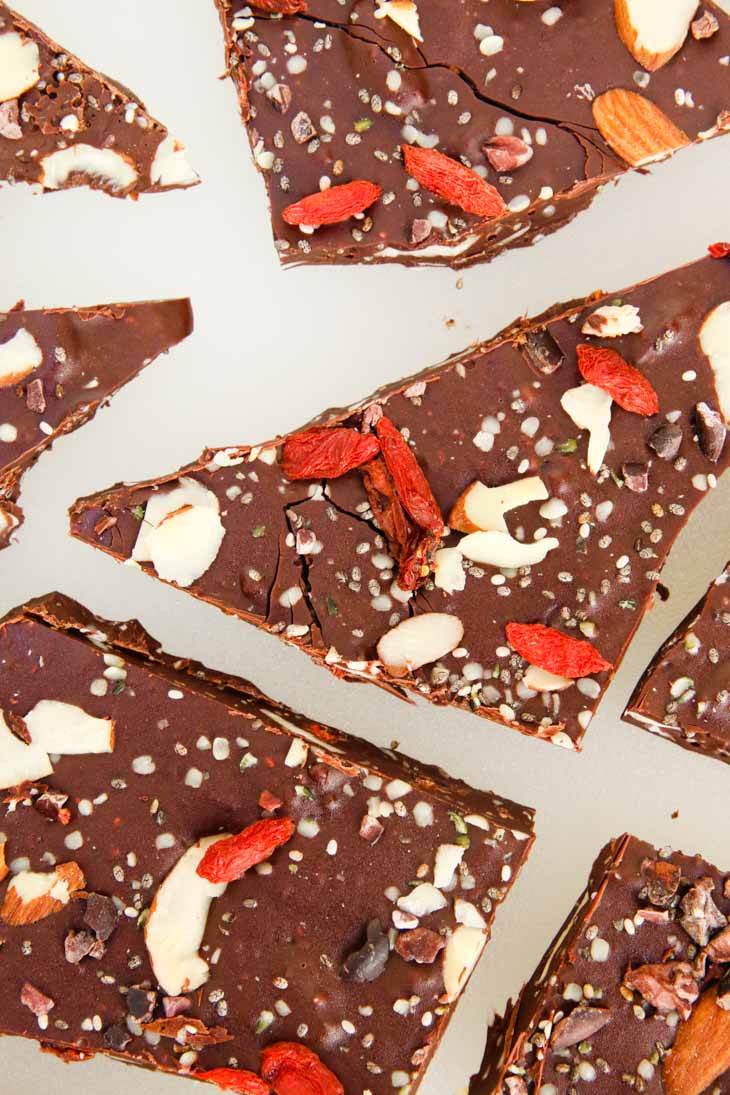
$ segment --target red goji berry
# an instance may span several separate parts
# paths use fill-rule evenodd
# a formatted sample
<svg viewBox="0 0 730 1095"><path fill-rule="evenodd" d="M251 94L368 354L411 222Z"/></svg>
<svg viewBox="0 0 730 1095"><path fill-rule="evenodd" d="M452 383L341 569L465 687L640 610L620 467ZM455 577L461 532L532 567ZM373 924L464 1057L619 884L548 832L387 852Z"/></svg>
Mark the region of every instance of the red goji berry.
<svg viewBox="0 0 730 1095"><path fill-rule="evenodd" d="M245 1070L226 1068L220 1068L212 1070L193 1072L194 1079L217 1085L223 1091L232 1092L236 1095L270 1095L271 1090L270 1085L263 1080L255 1073Z"/></svg>
<svg viewBox="0 0 730 1095"><path fill-rule="evenodd" d="M399 500L418 526L425 531L438 535L443 533L444 523L437 503L426 478L407 442L389 418L383 415L375 426L383 458L394 483Z"/></svg>
<svg viewBox="0 0 730 1095"><path fill-rule="evenodd" d="M441 536L430 533L424 533L418 540L412 550L399 561L399 569L397 583L403 590L416 590L421 586L433 568L435 554L442 542Z"/></svg>
<svg viewBox="0 0 730 1095"><path fill-rule="evenodd" d="M315 1052L300 1043L280 1042L269 1046L263 1051L261 1061L261 1075L271 1086L276 1095L345 1095L343 1086L331 1070L326 1067Z"/></svg>
<svg viewBox="0 0 730 1095"><path fill-rule="evenodd" d="M294 822L289 818L261 820L249 826L237 835L218 841L210 846L202 858L197 868L197 875L213 883L226 883L239 879L251 867L269 858L275 849L287 842L293 834L295 827Z"/></svg>
<svg viewBox="0 0 730 1095"><path fill-rule="evenodd" d="M511 622L506 625L507 640L514 650L533 665L564 677L574 679L610 669L612 667L588 641L574 639L555 629L541 624L523 624Z"/></svg>
<svg viewBox="0 0 730 1095"><path fill-rule="evenodd" d="M342 427L311 429L292 436L284 442L281 463L283 473L289 480L324 478L336 478L370 460L379 452L380 444L373 434L362 434L354 429Z"/></svg>
<svg viewBox="0 0 730 1095"><path fill-rule="evenodd" d="M506 212L506 205L498 191L474 171L448 156L434 149L424 149L405 144L402 147L406 171L428 190L449 202L472 214L489 218L501 216Z"/></svg>
<svg viewBox="0 0 730 1095"><path fill-rule="evenodd" d="M720 259L730 257L730 242L718 242L708 246L708 251L711 256L716 259Z"/></svg>
<svg viewBox="0 0 730 1095"><path fill-rule="evenodd" d="M308 5L306 0L252 0L252 6L260 10L276 14L285 15L290 15L308 12Z"/></svg>
<svg viewBox="0 0 730 1095"><path fill-rule="evenodd" d="M371 182L364 180L357 180L349 183L330 187L325 190L309 195L286 207L283 211L282 216L285 222L295 226L300 225L314 227L342 222L363 211L373 204L382 195L382 188Z"/></svg>
<svg viewBox="0 0 730 1095"><path fill-rule="evenodd" d="M657 393L645 376L623 359L615 350L605 347L582 344L577 347L579 371L587 382L607 392L619 406L630 412L646 416L658 414L659 404Z"/></svg>

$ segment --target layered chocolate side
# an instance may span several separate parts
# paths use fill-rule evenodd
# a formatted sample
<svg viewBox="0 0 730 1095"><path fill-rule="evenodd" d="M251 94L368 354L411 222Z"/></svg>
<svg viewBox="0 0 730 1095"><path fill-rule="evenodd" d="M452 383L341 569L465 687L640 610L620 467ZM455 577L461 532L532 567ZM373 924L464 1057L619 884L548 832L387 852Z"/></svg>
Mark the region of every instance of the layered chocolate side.
<svg viewBox="0 0 730 1095"><path fill-rule="evenodd" d="M622 1091L681 1093L730 1091L730 927L730 876L699 857L654 847L627 834L609 844L597 858L586 889L518 999L491 1027L481 1071L471 1079L470 1095L554 1095L589 1088L602 1095Z"/></svg>
<svg viewBox="0 0 730 1095"><path fill-rule="evenodd" d="M87 185L119 198L195 185L200 180L187 161L183 145L170 134L164 125L147 112L142 101L128 89L94 70L18 13L0 1L0 182L33 184L47 191Z"/></svg>
<svg viewBox="0 0 730 1095"><path fill-rule="evenodd" d="M186 338L193 329L192 310L188 299L104 305L73 309L24 310L22 305L0 315L0 548L5 547L24 517L17 503L22 476L55 440L88 422L108 399L156 358Z"/></svg>
<svg viewBox="0 0 730 1095"><path fill-rule="evenodd" d="M730 571L727 566L701 600L658 651L637 685L624 713L626 719L687 749L730 763L730 684L726 663L730 655L730 592L727 585Z"/></svg>
<svg viewBox="0 0 730 1095"><path fill-rule="evenodd" d="M444 15L443 5L427 0L271 0L249 6L229 0L216 0L225 33L227 69L234 80L255 163L266 182L276 249L283 264L377 262L463 266L490 259L504 248L528 245L564 225L591 202L600 188L632 167L641 169L687 145L703 141L729 129L730 19L717 5L679 3L666 20L652 17L640 0L590 0L579 5L509 0L464 0ZM422 159L421 171L411 171L411 154ZM304 216L298 205L304 198L312 208Z"/></svg>
<svg viewBox="0 0 730 1095"><path fill-rule="evenodd" d="M305 719L266 697L251 684L163 654L138 623L110 624L56 593L10 613L0 626L0 784L4 790L0 837L3 992L0 1004L0 1032L32 1038L72 1061L99 1053L248 1093L288 1090L278 1071L313 1069L327 1095L366 1090L376 1095L416 1089L490 932L493 919L532 847L533 812L398 755Z"/></svg>
<svg viewBox="0 0 730 1095"><path fill-rule="evenodd" d="M490 343L382 391L359 406L323 414L310 429L257 446L211 449L184 469L143 483L121 485L76 502L70 515L73 535L292 642L337 675L469 710L571 749L576 747L656 588L661 567L694 507L727 466L727 394L717 379L730 337L730 262L709 258L633 288L557 307L539 319L521 321Z"/></svg>

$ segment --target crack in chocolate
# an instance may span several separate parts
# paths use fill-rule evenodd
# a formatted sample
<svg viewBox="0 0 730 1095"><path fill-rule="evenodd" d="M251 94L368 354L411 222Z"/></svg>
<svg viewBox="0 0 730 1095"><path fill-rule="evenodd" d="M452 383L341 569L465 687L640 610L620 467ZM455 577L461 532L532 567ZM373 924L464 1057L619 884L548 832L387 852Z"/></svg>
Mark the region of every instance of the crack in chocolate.
<svg viewBox="0 0 730 1095"><path fill-rule="evenodd" d="M310 570L311 566L306 555L302 554L298 556L301 572L299 584L313 623L322 635L324 634L320 619L313 602L312 595L312 588L310 578ZM289 531L296 541L297 530L294 526L290 517L290 510L296 510L296 506L288 505L284 512L285 520Z"/></svg>

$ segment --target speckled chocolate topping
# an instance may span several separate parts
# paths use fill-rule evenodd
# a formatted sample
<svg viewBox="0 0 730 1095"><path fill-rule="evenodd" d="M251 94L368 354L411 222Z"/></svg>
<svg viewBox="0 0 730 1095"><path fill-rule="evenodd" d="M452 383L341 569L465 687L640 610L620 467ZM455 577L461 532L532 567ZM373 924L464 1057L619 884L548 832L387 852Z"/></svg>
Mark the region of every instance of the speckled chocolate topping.
<svg viewBox="0 0 730 1095"><path fill-rule="evenodd" d="M85 185L119 197L194 185L200 180L185 159L184 146L169 134L166 128L146 111L143 103L129 90L94 71L20 15L0 1L0 180L37 184L46 191Z"/></svg>
<svg viewBox="0 0 730 1095"><path fill-rule="evenodd" d="M678 52L661 66L635 46L642 65L623 43L611 0L583 0L562 4L508 0L464 0L446 5L430 0L312 0L306 3L272 0L249 7L236 0L216 0L225 31L228 67L236 85L255 160L267 183L276 248L283 263L403 262L463 266L488 259L505 247L527 245L571 220L610 178L728 128L730 104L730 20L712 3L700 5L696 18L706 15L703 31L687 22L678 31ZM505 205L502 214L484 218L440 197L408 175L403 164L403 144L438 151L471 168L499 192ZM382 197L353 219L314 229L285 223L284 208L306 196L354 180L366 180L382 188ZM641 99L616 97L616 89L625 89Z"/></svg>
<svg viewBox="0 0 730 1095"><path fill-rule="evenodd" d="M624 714L625 718L688 749L730 762L730 680L728 673L730 610L730 567L726 567L699 603L659 650L634 691Z"/></svg>
<svg viewBox="0 0 730 1095"><path fill-rule="evenodd" d="M21 306L0 315L0 534L0 547L4 547L23 518L16 504L22 475L56 439L89 421L103 403L158 356L191 334L193 321L189 300L177 300L106 305L75 309L23 310Z"/></svg>
<svg viewBox="0 0 730 1095"><path fill-rule="evenodd" d="M708 315L722 320L730 310L730 263L708 259L612 297L594 297L517 326L482 348L386 390L357 408L322 415L319 426L345 425L368 433L380 414L386 414L408 441L446 522L464 491L477 482L518 492L531 488L504 517L507 555L487 564L464 558L467 545L454 530L442 542L451 551L431 559L432 572L414 593L401 588L397 548L377 526L360 469L334 479L289 482L282 473L280 443L211 451L183 470L143 484L120 486L76 503L72 511L73 534L121 559L133 559L147 570L298 645L338 675L372 681L403 694L413 690L437 703L450 703L569 748L578 745L610 676L606 670L573 680L526 680L527 663L506 643L507 623L542 623L593 645L604 659L616 666L653 594L663 562L693 508L728 463L728 447L709 457L698 442L695 418L697 404L719 405L712 363L700 346ZM612 406L608 449L596 475L586 466L588 436L560 404L567 392L582 392L575 345L583 343L618 351L648 379L658 394L659 413L646 416ZM409 674L386 670L380 640L402 621L431 614L464 624L463 638L436 650ZM538 542L549 549L541 563Z"/></svg>
<svg viewBox="0 0 730 1095"><path fill-rule="evenodd" d="M84 890L36 923L0 926L3 979L0 1028L73 1055L111 1052L127 1061L189 1075L222 1067L259 1070L260 1053L269 1044L292 1040L315 1050L349 1093L415 1091L470 971L462 964L478 957L499 906L532 846L532 812L428 768L297 716L246 683L164 655L137 623L109 624L56 593L9 614L0 628L0 706L6 743L9 724L38 743L73 716L73 735L54 740L53 773L19 791L8 791L0 822L0 840L11 875L0 886L0 920L7 917L11 887L23 889L23 872L51 872L60 864L75 862L84 874ZM179 1000L176 987L161 983L150 926L159 912L161 887L196 841L274 817L291 819L296 829L290 841L211 901L199 954L206 976ZM144 1029L144 1024L178 1012L190 1024L177 1041ZM111 752L84 753L98 722L113 726ZM380 922L376 959L354 958L374 920ZM196 1048L189 1043L198 1022L229 1040ZM186 939L187 899L183 891L169 939ZM37 1015L26 982L54 1003ZM0 747L0 774L7 776L8 745ZM188 883L191 901L202 881L193 874ZM408 947L428 942L415 961Z"/></svg>
<svg viewBox="0 0 730 1095"><path fill-rule="evenodd" d="M607 846L596 860L588 886L517 1001L491 1027L481 1071L471 1080L470 1095L556 1095L588 1089L606 1095L624 1091L681 1093L711 1091L718 1094L730 1091L730 1044L723 978L730 962L730 932L726 931L730 906L729 877L704 860L667 849L658 850L632 836L623 836Z"/></svg>

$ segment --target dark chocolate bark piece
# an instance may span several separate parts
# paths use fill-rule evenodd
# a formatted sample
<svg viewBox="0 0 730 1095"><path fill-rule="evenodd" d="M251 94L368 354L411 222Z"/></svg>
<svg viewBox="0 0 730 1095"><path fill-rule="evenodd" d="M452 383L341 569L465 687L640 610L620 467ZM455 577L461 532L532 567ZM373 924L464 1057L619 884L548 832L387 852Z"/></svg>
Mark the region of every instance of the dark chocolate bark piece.
<svg viewBox="0 0 730 1095"><path fill-rule="evenodd" d="M718 577L701 600L660 648L637 685L624 713L626 719L689 750L730 762L730 681L726 670L730 652L730 565Z"/></svg>
<svg viewBox="0 0 730 1095"><path fill-rule="evenodd" d="M71 517L73 535L293 642L338 676L370 681L403 695L417 693L438 704L452 704L569 748L576 747L655 590L661 566L695 505L728 464L727 446L714 463L702 450L694 425L695 406L701 402L730 414L721 374L730 296L730 264L709 258L614 296L595 296L518 324L491 342L428 372L384 389L358 407L325 414L314 425L321 431L258 446L206 451L193 465L146 483L119 486L75 503ZM370 441L383 446L385 419L397 426L411 470L432 497L416 520L406 482L396 483L381 456L334 478L344 465L325 467L321 451L348 464ZM585 384L578 365L578 345L586 368L600 371L606 386L617 359L649 402L641 413L624 409L631 392L616 393L622 404L594 384ZM650 444L662 423L683 429L682 447L672 460L660 459ZM316 479L292 479L312 443L319 447ZM623 469L645 464L647 490L633 491ZM541 625L549 630L507 635L509 624ZM534 651L536 638L549 649Z"/></svg>
<svg viewBox="0 0 730 1095"><path fill-rule="evenodd" d="M85 185L119 198L191 186L201 181L186 160L184 146L169 133L163 124L149 114L140 99L122 85L93 70L17 12L0 2L0 181L32 183L47 191Z"/></svg>
<svg viewBox="0 0 730 1095"><path fill-rule="evenodd" d="M489 259L506 247L527 245L564 225L589 204L606 181L730 129L728 82L730 19L713 3L705 4L708 32L691 32L690 4L682 0L663 27L647 26L638 0L587 0L579 5L503 0L462 0L446 17L436 0L271 0L250 7L231 0L216 0L225 35L227 64L237 91L255 162L266 182L276 248L282 263L398 262L464 266ZM405 166L408 146L427 159L444 154L432 171L416 178ZM364 182L382 192L365 196L361 207L349 205L336 187ZM466 167L471 191L489 185L490 203L471 206L459 182ZM298 202L314 195L318 213L303 220Z"/></svg>
<svg viewBox="0 0 730 1095"><path fill-rule="evenodd" d="M72 309L25 310L20 306L0 315L0 537L0 547L5 547L23 518L17 503L22 476L57 438L88 422L113 394L162 353L167 351L190 334L193 324L190 303L187 299L106 305Z"/></svg>
<svg viewBox="0 0 730 1095"><path fill-rule="evenodd" d="M601 1094L628 1090L679 1093L711 1091L724 1095L730 1090L730 1016L723 1001L722 981L730 963L727 928L730 905L729 876L699 857L654 847L626 834L605 847L592 868L589 884L520 996L490 1028L483 1062L469 1089L471 1095L566 1095L587 1085Z"/></svg>
<svg viewBox="0 0 730 1095"><path fill-rule="evenodd" d="M3 985L0 1032L35 1038L53 1051L78 1058L109 1052L127 1062L212 1081L218 1068L270 1073L274 1045L297 1043L286 1059L312 1061L338 1078L316 1089L378 1094L418 1087L497 914L532 846L532 811L290 712L249 683L164 654L137 622L116 625L55 593L10 613L0 625L0 787L4 787L0 842L10 872L0 883ZM243 834L236 847L249 852L248 869L222 883L226 834ZM66 796L71 816L60 822L28 807L43 793ZM13 718L24 718L30 745L11 733ZM206 849L217 848L215 870L202 865ZM272 826L285 836L267 846Z"/></svg>

